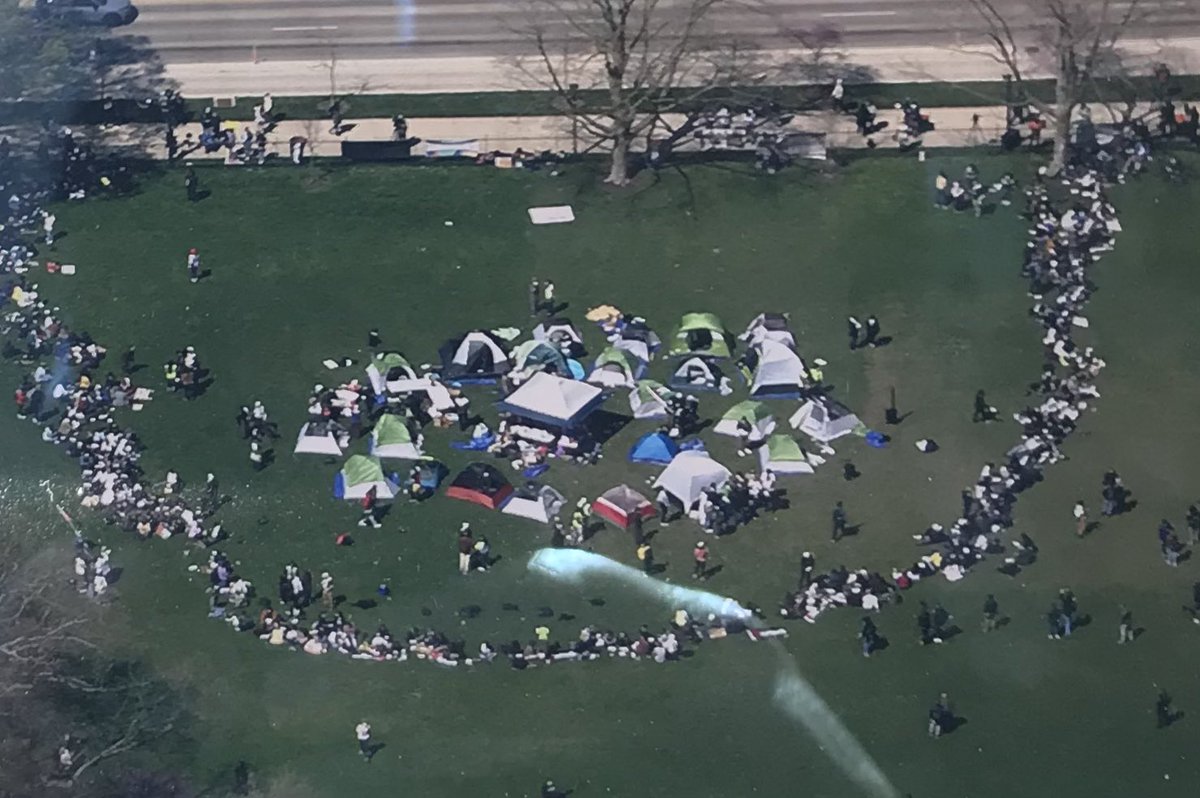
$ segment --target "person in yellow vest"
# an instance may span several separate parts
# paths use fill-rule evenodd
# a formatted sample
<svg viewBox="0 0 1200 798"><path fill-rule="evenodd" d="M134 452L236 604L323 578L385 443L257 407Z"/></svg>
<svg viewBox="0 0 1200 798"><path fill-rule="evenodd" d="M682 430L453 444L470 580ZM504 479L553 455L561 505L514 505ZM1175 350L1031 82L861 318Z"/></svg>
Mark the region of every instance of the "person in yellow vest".
<svg viewBox="0 0 1200 798"><path fill-rule="evenodd" d="M636 553L637 559L642 563L643 572L648 575L652 573L654 567L652 546L648 542L644 541L636 548Z"/></svg>

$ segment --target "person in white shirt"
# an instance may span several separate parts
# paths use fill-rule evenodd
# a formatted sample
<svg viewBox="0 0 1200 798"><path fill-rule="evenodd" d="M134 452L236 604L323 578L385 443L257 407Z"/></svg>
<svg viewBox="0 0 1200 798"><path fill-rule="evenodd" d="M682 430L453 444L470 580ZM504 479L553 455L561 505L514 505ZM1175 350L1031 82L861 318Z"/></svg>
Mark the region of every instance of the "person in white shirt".
<svg viewBox="0 0 1200 798"><path fill-rule="evenodd" d="M371 734L371 727L365 720L355 726L355 733L358 744L360 754L365 761L369 762L374 752L370 744Z"/></svg>

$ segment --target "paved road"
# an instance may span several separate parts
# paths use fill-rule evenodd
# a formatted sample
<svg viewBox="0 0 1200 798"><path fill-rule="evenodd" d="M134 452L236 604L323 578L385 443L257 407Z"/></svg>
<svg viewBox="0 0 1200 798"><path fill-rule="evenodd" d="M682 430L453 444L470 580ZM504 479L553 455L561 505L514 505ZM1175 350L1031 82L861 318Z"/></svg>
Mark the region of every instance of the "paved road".
<svg viewBox="0 0 1200 798"><path fill-rule="evenodd" d="M135 0L142 14L125 32L146 37L171 64L249 62L253 53L265 61L318 61L335 51L339 59L388 59L510 55L526 48L524 4L519 0L260 0ZM732 5L734 0L713 19L715 29L768 47L787 47L795 31L837 30L845 45L890 47L968 43L979 22L963 0L755 0L758 5ZM1154 11L1130 33L1140 37L1200 35L1200 3L1195 0L1144 0L1154 4ZM1010 10L1018 28L1026 0L996 0L997 4ZM570 29L560 20L547 20L550 36L566 40ZM688 0L662 0L677 7Z"/></svg>

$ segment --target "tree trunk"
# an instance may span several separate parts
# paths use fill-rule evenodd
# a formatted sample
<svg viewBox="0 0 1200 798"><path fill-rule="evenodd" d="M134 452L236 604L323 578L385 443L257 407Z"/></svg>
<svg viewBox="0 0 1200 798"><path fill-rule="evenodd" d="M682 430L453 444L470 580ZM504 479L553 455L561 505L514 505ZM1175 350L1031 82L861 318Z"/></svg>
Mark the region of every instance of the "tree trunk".
<svg viewBox="0 0 1200 798"><path fill-rule="evenodd" d="M1049 169L1050 175L1057 175L1064 169L1068 158L1070 144L1072 111L1069 105L1065 109L1061 106L1057 107L1054 117L1054 136L1052 160Z"/></svg>
<svg viewBox="0 0 1200 798"><path fill-rule="evenodd" d="M613 145L610 163L610 172L604 182L617 186L626 186L629 182L629 168L628 164L630 147L632 142L632 133L626 129L621 129L613 138Z"/></svg>
<svg viewBox="0 0 1200 798"><path fill-rule="evenodd" d="M1057 59L1057 71L1055 84L1054 144L1050 173L1056 175L1061 172L1067 163L1070 145L1072 117L1078 95L1076 88L1077 75L1075 53L1067 35L1062 31L1060 25Z"/></svg>

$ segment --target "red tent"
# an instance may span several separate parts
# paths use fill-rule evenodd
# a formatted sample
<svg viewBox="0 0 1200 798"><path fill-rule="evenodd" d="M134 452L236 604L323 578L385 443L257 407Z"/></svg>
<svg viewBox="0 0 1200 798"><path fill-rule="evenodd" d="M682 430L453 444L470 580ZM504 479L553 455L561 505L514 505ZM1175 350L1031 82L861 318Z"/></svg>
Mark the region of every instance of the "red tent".
<svg viewBox="0 0 1200 798"><path fill-rule="evenodd" d="M593 513L600 516L623 529L628 529L633 523L636 516L645 519L655 516L655 508L648 499L625 484L621 484L602 494L593 504L592 509Z"/></svg>
<svg viewBox="0 0 1200 798"><path fill-rule="evenodd" d="M511 485L505 477L494 467L480 463L472 463L465 468L452 482L446 492L446 496L476 503L493 510L498 509L513 492Z"/></svg>

